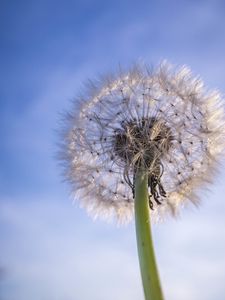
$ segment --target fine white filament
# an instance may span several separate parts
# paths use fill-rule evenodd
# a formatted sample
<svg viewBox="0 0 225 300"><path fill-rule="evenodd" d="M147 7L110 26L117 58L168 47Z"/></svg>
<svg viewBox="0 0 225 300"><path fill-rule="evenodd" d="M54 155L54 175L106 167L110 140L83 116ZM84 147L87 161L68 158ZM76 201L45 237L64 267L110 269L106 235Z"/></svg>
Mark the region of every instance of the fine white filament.
<svg viewBox="0 0 225 300"><path fill-rule="evenodd" d="M115 218L120 222L128 222L133 218L134 202L131 185L133 180L135 163L144 157L147 147L153 147L151 162L159 161L161 170L160 181L167 195L160 200L160 205L154 202L152 215L155 220L160 219L168 213L176 215L180 207L191 201L194 205L199 203L198 189L207 187L214 177L217 167L225 150L225 128L223 102L218 92L207 90L200 79L193 77L187 66L176 69L163 62L157 69L149 71L146 67L136 67L126 73L103 80L96 86L88 86L86 95L82 99L78 99L79 105L75 105L74 111L67 115L63 138L62 153L62 158L64 162L66 178L72 183L72 189L74 196L93 218L101 217L107 220ZM133 149L129 143L134 144L137 133L133 133L128 125L126 132L126 144L121 144L120 151L125 155L118 155L118 144L115 151L115 136L124 130L124 123L134 122L139 125L144 120L151 120L151 131L149 125L141 128L145 131L144 140L139 140L132 157L128 149ZM157 139L162 129L167 127L169 134ZM154 162L148 165L149 176L154 170Z"/></svg>

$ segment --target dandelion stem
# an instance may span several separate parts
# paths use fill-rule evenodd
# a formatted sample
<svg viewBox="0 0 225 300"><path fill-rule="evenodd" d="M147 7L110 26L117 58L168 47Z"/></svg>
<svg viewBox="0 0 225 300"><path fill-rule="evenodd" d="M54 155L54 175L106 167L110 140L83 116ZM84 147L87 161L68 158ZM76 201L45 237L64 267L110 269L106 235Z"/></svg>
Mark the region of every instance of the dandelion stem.
<svg viewBox="0 0 225 300"><path fill-rule="evenodd" d="M160 284L160 281L157 269L155 258L151 232L150 215L148 195L148 178L147 174L143 171L136 172L135 181L135 214L136 232L138 251L143 287L144 288L145 300L163 300L163 296Z"/></svg>

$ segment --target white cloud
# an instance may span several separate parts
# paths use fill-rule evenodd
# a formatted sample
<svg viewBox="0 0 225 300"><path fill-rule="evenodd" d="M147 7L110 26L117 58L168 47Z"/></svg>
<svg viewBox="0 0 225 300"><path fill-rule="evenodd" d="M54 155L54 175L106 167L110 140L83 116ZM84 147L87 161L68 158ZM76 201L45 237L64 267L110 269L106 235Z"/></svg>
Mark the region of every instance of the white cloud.
<svg viewBox="0 0 225 300"><path fill-rule="evenodd" d="M134 229L133 225L119 229L111 225L106 225L101 222L92 222L82 210L56 200L44 199L37 201L26 199L17 202L13 199L2 199L0 219L2 229L4 233L2 250L1 263L7 271L6 276L2 282L2 294L5 300L44 299L86 299L90 298L94 300L113 299L126 299L137 300L143 298L136 250ZM220 227L224 228L224 218L225 206L221 205L219 214L216 205L221 203L220 197L216 198L212 197L212 201L205 204L198 212L183 212L182 219L177 221L171 220L154 227L154 236L157 257L165 295L167 299L181 300L205 300L220 299L224 291L223 283L225 278L225 263L224 258L225 238ZM217 192L219 196L224 191L222 186Z"/></svg>
<svg viewBox="0 0 225 300"><path fill-rule="evenodd" d="M104 299L127 298L134 300L141 297L142 293L137 260L133 255L133 251L127 250L126 243L118 245L114 238L111 242L109 237L100 239L99 235L106 234L103 229L96 230L96 226L90 222L88 226L71 218L75 217L63 206L45 201L28 203L13 204L8 201L2 201L1 208L1 222L9 235L5 237L2 255L3 266L7 269L7 275L3 282L4 300L40 299L85 299L90 298L98 300ZM115 227L113 231L109 225L109 232L118 231Z"/></svg>

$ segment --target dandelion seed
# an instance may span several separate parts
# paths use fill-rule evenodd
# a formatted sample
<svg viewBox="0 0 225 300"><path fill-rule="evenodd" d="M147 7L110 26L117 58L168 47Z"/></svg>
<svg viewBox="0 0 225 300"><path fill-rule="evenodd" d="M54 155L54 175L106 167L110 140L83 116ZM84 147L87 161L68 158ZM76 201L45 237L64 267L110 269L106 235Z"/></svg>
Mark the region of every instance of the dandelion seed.
<svg viewBox="0 0 225 300"><path fill-rule="evenodd" d="M68 116L66 126L62 151L66 168L66 177L72 183L74 195L92 216L108 219L115 217L121 222L127 222L132 219L134 207L134 181L136 172L140 166L144 166L148 176L149 207L152 211L153 218L160 219L168 213L176 215L180 207L191 201L194 204L198 204L199 200L197 191L213 179L218 164L224 152L225 146L225 134L224 111L222 105L222 100L218 92L208 92L199 78L194 78L187 67L176 69L164 63L152 71L137 67L128 72L111 79L100 82L99 87L88 88L87 95L79 101L79 106Z"/></svg>

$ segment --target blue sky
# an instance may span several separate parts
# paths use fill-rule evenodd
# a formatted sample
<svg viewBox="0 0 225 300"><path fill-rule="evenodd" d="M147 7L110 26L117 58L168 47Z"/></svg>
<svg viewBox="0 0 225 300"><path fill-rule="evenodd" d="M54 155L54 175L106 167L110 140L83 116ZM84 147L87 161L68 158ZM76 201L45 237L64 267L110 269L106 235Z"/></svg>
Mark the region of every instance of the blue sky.
<svg viewBox="0 0 225 300"><path fill-rule="evenodd" d="M82 89L83 81L118 69L119 64L126 67L137 61L142 61L155 65L164 58L175 64L188 64L196 74L200 74L209 88L217 88L225 94L225 1L131 1L104 1L100 0L66 1L7 1L2 0L0 6L0 41L1 45L0 92L0 132L1 136L0 161L0 300L41 300L118 299L138 300L143 298L136 250L134 224L121 228L98 221L93 222L77 204L73 205L69 195L69 189L60 176L61 170L55 159L57 136L55 131L59 126L60 112L70 109L70 102ZM225 219L224 187L225 172L223 167L210 192L202 192L202 206L198 210L191 207L183 211L179 220L171 220L153 227L156 252L166 299L181 300L223 300L225 293L225 237L224 233Z"/></svg>

